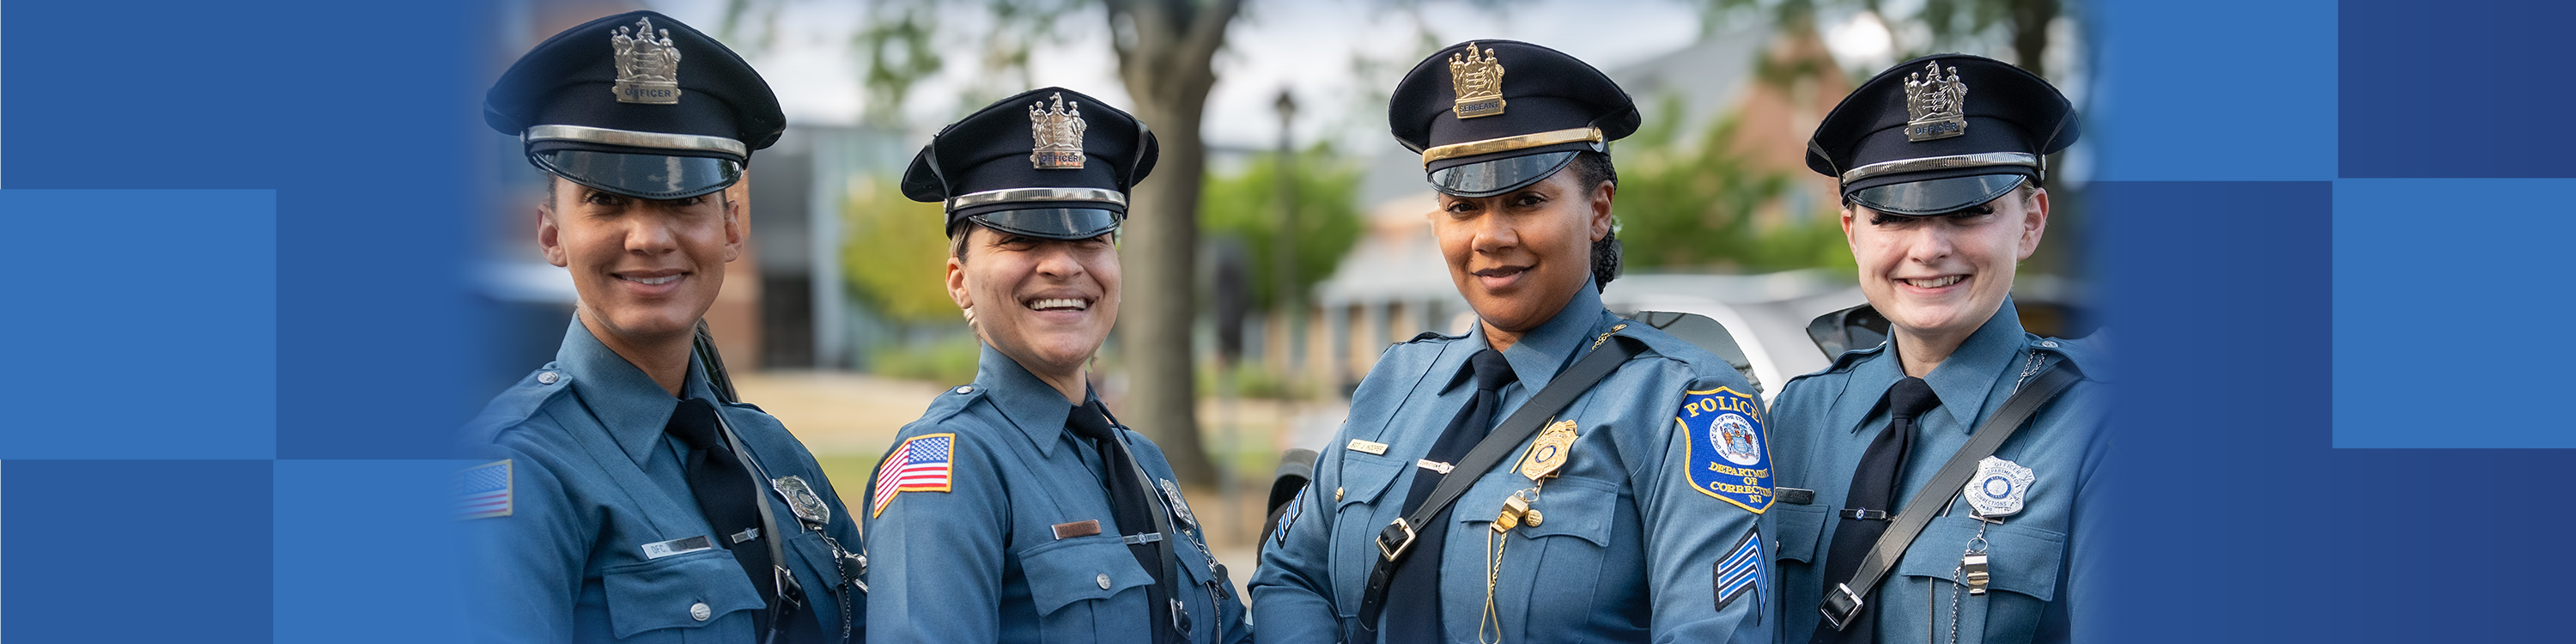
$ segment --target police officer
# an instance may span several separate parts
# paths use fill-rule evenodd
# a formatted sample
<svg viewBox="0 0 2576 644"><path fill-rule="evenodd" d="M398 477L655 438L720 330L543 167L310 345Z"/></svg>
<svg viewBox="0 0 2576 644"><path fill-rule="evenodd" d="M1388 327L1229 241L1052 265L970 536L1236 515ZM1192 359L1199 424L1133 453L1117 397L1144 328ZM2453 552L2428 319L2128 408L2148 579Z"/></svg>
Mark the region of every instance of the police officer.
<svg viewBox="0 0 2576 644"><path fill-rule="evenodd" d="M2105 449L2103 371L2096 353L2078 342L2037 337L2023 331L2010 297L2017 262L2030 256L2041 241L2050 208L2044 159L2077 139L2077 118L2067 100L2045 81L2008 63L1948 53L1903 62L1861 85L1822 122L1811 139L1808 166L1841 182L1842 218L1866 300L1890 322L1886 343L1841 354L1828 369L1790 381L1775 401L1782 487L1813 490L1813 503L1774 508L1782 584L1783 640L1818 642L2065 642L2072 622L2093 610L2080 563L2098 546L2088 514L2101 508L2094 476Z"/></svg>
<svg viewBox="0 0 2576 644"><path fill-rule="evenodd" d="M1215 560L1162 452L1144 436L1117 424L1089 386L1085 366L1109 336L1122 291L1115 235L1126 214L1127 191L1152 170L1158 150L1154 137L1133 117L1079 92L1049 86L1004 99L944 129L918 154L902 180L907 197L944 203L951 246L945 286L983 345L975 382L956 387L934 401L921 419L904 427L876 472L865 509L873 543L871 636L878 642L1243 642L1251 637L1225 571Z"/></svg>
<svg viewBox="0 0 2576 644"><path fill-rule="evenodd" d="M1315 467L1312 483L1282 516L1251 585L1264 642L1495 642L1642 641L1767 642L1764 541L1755 524L1771 502L1764 412L1753 388L1720 358L1650 327L1626 322L1604 309L1597 288L1616 275L1611 209L1617 187L1606 144L1635 131L1641 118L1626 93L1596 69L1561 52L1521 42L1483 41L1446 47L1413 69L1395 89L1388 109L1395 138L1421 156L1440 209L1428 215L1451 279L1479 318L1466 336L1425 335L1386 350L1353 395L1349 415Z"/></svg>
<svg viewBox="0 0 2576 644"><path fill-rule="evenodd" d="M522 139L529 161L549 174L550 196L538 206L537 240L549 262L569 269L580 300L556 359L498 396L472 424L471 441L497 460L467 471L463 484L467 531L478 551L476 639L499 642L843 642L861 639L856 525L808 451L773 418L755 407L720 399L691 343L702 314L712 305L747 231L743 205L725 193L742 175L751 152L777 141L785 123L771 90L751 67L713 39L667 16L641 10L595 20L556 35L525 55L488 91L484 114L491 127Z"/></svg>

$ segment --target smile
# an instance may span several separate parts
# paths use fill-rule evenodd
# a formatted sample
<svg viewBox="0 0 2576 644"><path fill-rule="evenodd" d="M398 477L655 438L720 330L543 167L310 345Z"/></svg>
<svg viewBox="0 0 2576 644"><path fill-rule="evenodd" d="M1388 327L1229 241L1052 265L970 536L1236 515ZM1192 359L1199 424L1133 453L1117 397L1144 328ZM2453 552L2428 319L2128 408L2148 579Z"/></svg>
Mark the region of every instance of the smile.
<svg viewBox="0 0 2576 644"><path fill-rule="evenodd" d="M1909 285L1921 288L1938 288L1950 286L1966 279L1966 275L1953 275L1941 277L1924 279L1900 279L1899 281Z"/></svg>
<svg viewBox="0 0 2576 644"><path fill-rule="evenodd" d="M1030 309L1041 311L1054 311L1058 310L1077 311L1086 311L1091 303L1089 299L1073 298L1046 298L1026 301L1025 306Z"/></svg>

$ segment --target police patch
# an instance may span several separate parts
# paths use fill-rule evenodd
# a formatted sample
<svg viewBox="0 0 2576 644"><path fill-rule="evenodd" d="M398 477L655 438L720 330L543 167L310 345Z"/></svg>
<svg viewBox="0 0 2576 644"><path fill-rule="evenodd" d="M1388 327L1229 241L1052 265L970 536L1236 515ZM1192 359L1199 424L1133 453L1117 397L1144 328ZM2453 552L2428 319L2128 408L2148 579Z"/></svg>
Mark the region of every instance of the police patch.
<svg viewBox="0 0 2576 644"><path fill-rule="evenodd" d="M1675 419L1688 450L1686 475L1694 489L1760 515L1772 504L1772 468L1765 437L1759 399L1724 387L1703 391L1688 391Z"/></svg>

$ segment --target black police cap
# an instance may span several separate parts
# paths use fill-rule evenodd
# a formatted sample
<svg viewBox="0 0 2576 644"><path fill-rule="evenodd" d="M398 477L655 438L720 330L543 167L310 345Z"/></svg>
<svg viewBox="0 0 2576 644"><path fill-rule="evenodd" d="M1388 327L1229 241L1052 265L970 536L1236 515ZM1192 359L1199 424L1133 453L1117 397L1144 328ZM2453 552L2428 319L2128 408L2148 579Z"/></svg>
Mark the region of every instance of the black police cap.
<svg viewBox="0 0 2576 644"><path fill-rule="evenodd" d="M1084 94L1059 87L1045 87L1002 99L941 130L915 157L901 181L904 194L915 201L944 203L948 233L955 236L968 221L1006 232L1053 239L1087 239L1114 231L1127 215L1127 191L1150 173L1158 156L1158 143L1145 125L1128 114Z"/></svg>
<svg viewBox="0 0 2576 644"><path fill-rule="evenodd" d="M1964 54L1938 54L1903 62L1860 85L1821 122L1809 143L1806 164L1816 172L1839 179L1843 198L1883 213L1910 216L1938 215L1984 204L2029 181L2036 185L2045 180L2044 159L2076 142L2080 127L2071 103L2046 80L2002 61Z"/></svg>
<svg viewBox="0 0 2576 644"><path fill-rule="evenodd" d="M1489 40L1450 45L1421 62L1401 80L1388 101L1391 133L1410 150L1421 153L1429 182L1440 192L1463 197L1481 197L1506 193L1554 175L1582 151L1606 152L1608 142L1633 134L1642 120L1630 96L1605 74L1576 58L1553 49L1517 41Z"/></svg>
<svg viewBox="0 0 2576 644"><path fill-rule="evenodd" d="M495 130L521 138L530 161L539 168L590 188L647 199L675 199L717 192L738 181L752 151L773 145L785 129L785 119L773 91L747 62L714 39L674 19L652 11L636 11L593 20L553 36L524 55L486 92L484 119Z"/></svg>

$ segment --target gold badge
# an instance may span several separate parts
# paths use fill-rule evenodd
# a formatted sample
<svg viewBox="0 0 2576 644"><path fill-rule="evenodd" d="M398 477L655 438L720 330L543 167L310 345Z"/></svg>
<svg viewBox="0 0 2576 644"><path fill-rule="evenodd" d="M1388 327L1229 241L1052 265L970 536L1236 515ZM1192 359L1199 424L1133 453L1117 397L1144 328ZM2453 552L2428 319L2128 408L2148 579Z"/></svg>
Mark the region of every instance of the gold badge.
<svg viewBox="0 0 2576 644"><path fill-rule="evenodd" d="M1388 448L1388 444L1358 439L1353 439L1345 446L1348 450L1368 453L1374 455L1384 455Z"/></svg>
<svg viewBox="0 0 2576 644"><path fill-rule="evenodd" d="M1965 134L1964 97L1969 88L1962 82L1955 66L1948 68L1946 77L1936 60L1928 64L1923 72L1909 74L1905 84L1909 121L1905 130L1909 143L1961 136Z"/></svg>
<svg viewBox="0 0 2576 644"><path fill-rule="evenodd" d="M1515 471L1534 481L1555 477L1564 464L1571 445L1577 438L1576 422L1570 419L1557 422L1543 430L1526 451Z"/></svg>
<svg viewBox="0 0 2576 644"><path fill-rule="evenodd" d="M1058 92L1052 96L1053 103L1051 107L1044 101L1032 105L1029 111L1035 148L1030 157L1034 169L1080 169L1084 167L1083 137L1088 125L1079 113L1077 101L1069 107Z"/></svg>
<svg viewBox="0 0 2576 644"><path fill-rule="evenodd" d="M668 36L668 29L655 31L648 18L641 18L633 28L619 27L612 37L613 59L618 75L612 89L618 102L644 104L678 104L681 92L675 75L682 56Z"/></svg>
<svg viewBox="0 0 2576 644"><path fill-rule="evenodd" d="M1464 53L1453 53L1449 63L1456 97L1453 108L1457 118L1464 119L1505 114L1506 102L1502 97L1501 82L1506 70L1499 63L1491 47L1483 49L1480 57L1476 43L1471 42Z"/></svg>

